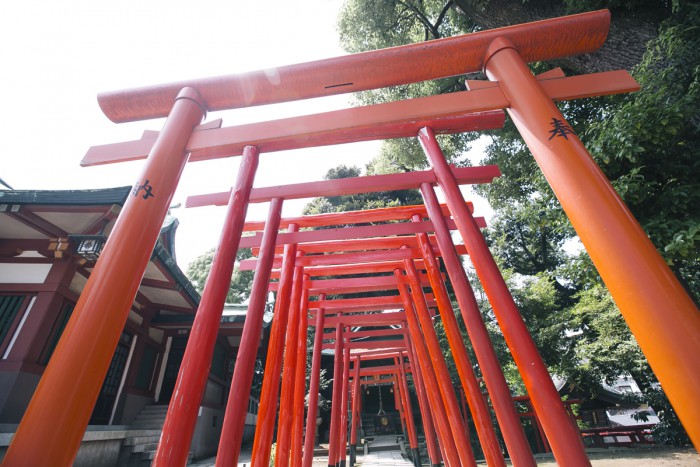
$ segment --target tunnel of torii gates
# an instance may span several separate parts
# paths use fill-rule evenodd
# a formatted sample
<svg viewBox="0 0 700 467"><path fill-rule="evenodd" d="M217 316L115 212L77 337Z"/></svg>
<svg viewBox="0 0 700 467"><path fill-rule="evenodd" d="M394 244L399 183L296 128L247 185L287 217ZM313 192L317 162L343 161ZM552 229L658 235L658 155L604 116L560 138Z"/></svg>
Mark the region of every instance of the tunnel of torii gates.
<svg viewBox="0 0 700 467"><path fill-rule="evenodd" d="M277 291L252 460L253 466L267 466L278 414L276 465L311 465L315 407L309 409L312 420L303 432L303 359L308 315L316 328L310 406L316 403L321 338L333 341L335 360L329 466L344 463L350 381L355 395L363 373L362 362L379 355L394 359L393 369L412 449L416 449L415 428L404 376L410 371L416 388L432 464L475 465L473 454L431 322L431 309L438 309L488 465L505 465L486 404L469 362L437 263L442 260L452 285L509 456L517 466L535 465L458 254L468 252L557 461L566 466L590 465L577 429L568 416L472 214L459 189L459 184L487 182L499 173L492 167L457 169L448 166L434 135L500 127L506 109L558 198L696 447L700 440L700 313L554 104L558 101L638 90L638 84L623 70L565 78L559 69L534 77L526 64L599 50L609 30L610 12L598 11L420 43L242 74L100 94L97 99L103 111L114 123L167 117L161 132L146 132L140 140L90 148L81 164L88 165L147 159L6 454L3 465L70 465L75 457L105 374L180 176L187 161L243 155L232 192L199 198L199 204L228 204L225 224L188 343L154 462L156 466L185 465L238 246L256 246L254 283L229 399L216 465L232 465L239 454L245 408L248 398L264 303L269 289ZM431 166L428 171L252 189L259 153L397 137L418 137ZM220 119L202 124L206 112L366 90L480 71L484 71L489 81L467 81L468 91L223 128ZM283 199L419 188L425 202L423 206L281 219ZM379 325L385 349L361 350L351 329ZM258 202L271 203L265 223L245 224L247 205ZM402 223L300 232L304 227L373 222L410 219ZM386 290L386 295L364 299L341 297L361 290ZM342 277L357 273L378 273L372 280ZM449 229L458 230L464 245L453 245ZM438 205L433 186L440 187L447 207ZM352 417L350 445L356 443L356 417ZM351 414L357 414L358 397L353 397ZM243 229L260 233L241 239Z"/></svg>

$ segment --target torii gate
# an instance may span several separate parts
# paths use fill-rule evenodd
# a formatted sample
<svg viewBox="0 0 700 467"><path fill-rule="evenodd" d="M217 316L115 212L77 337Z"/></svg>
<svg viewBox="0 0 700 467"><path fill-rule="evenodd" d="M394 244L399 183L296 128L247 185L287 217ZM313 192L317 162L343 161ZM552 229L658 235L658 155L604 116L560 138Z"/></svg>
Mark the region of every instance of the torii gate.
<svg viewBox="0 0 700 467"><path fill-rule="evenodd" d="M85 165L149 156L147 161L80 299L5 456L4 465L72 463L112 355L175 188L188 157L195 160L245 153L228 213L233 226L223 238L220 250L236 250L259 152L376 138L418 134L470 254L481 261L476 268L500 322L515 308L481 237L468 235L475 226L433 136L434 131L459 131L450 119L472 112L506 108L526 141L610 291L695 445L700 447L700 365L694 357L700 350L700 313L552 102L556 100L636 90L636 84L623 72L538 80L530 74L525 62L546 60L594 51L603 44L609 25L609 12L599 11L417 44L278 68L270 80L270 70L101 95L98 101L107 115L116 122L169 116L157 138L151 132L138 142L95 149L86 156ZM491 83L469 83L470 91L303 117L295 122L310 125L299 133L286 120L221 129L220 122L198 126L206 111L293 100L375 88L460 74L485 69ZM580 446L551 444L557 460L568 465L587 465ZM217 307L217 292L203 296L201 308ZM540 374L525 379L528 387L538 387L548 375ZM212 269L230 270L231 265L214 263ZM543 421L545 432L560 429ZM421 185L426 202L432 190ZM207 284L207 289L226 288L221 284ZM41 440L42 449L36 449L36 440ZM270 203L279 207L281 197ZM528 355L519 363L527 366Z"/></svg>
<svg viewBox="0 0 700 467"><path fill-rule="evenodd" d="M398 224L338 229L326 229L319 231L297 233L285 241L323 240L327 241L319 244L299 244L298 248L305 251L309 249L315 252L324 251L343 251L358 248L353 243L359 243L362 248L395 248L399 246L415 243L415 237L397 237L379 238L368 240L351 240L340 242L331 242L327 240L343 236L352 237L359 236L356 231L375 234L380 233L417 233L419 242L422 238L426 247L428 243L427 237L423 238L418 230L405 228L419 226L424 223L415 217L419 214L425 215L427 209L423 206L409 206L398 208L387 208L338 214L327 214L300 218L286 219L283 224L294 223L300 227L333 225L341 222L351 222L363 219L367 221L389 220L413 218L414 224ZM297 263L306 266L313 265L319 262L341 264L361 260L366 262L362 264L335 267L324 267L314 268L317 275L355 274L365 272L390 272L398 268L403 268L405 263L394 261L384 261L388 259L409 259L417 255L409 250L398 250L399 256L391 254L393 252L371 251L355 254L349 253L326 256L319 256L299 257ZM468 367L471 374L471 368L462 343L461 348L455 346L461 339L444 286L440 288L433 286L440 294L439 307L447 322L448 333L453 331L450 335L450 342L456 355L460 357L458 361L458 366L463 377ZM333 288L334 293L347 293L352 291L384 289L388 286L396 286L396 281L391 282L390 277L374 277L370 283L365 280L351 279L354 288L349 288L350 284L348 280L324 281L318 283L329 283ZM364 316L357 316L329 319L334 324L338 323L354 325L373 323L373 325L384 324L386 319L390 319L390 315L398 315L390 312L386 317L374 315L370 317ZM484 435L481 429L488 430L491 424L487 408L483 405L480 412L476 412L477 425L480 429L480 435ZM491 449L484 449L488 456L490 452L503 463L495 436L491 429L489 445ZM467 386L470 394L481 394L473 374ZM431 285L442 281L437 266L432 266L429 270L432 274ZM503 375L499 374L511 409L512 415L517 420ZM433 252L426 249L423 253L423 264L434 262ZM372 306L373 298L360 301L361 307L380 309L379 305ZM521 429L518 424L521 441L521 446L525 446L524 452L532 459ZM222 439L222 450L226 446L235 445L240 439ZM434 356L439 354L439 346L435 337L432 351ZM446 370L444 368L441 388L450 385L449 381L445 378ZM456 399L452 398L453 407L449 413L456 413ZM398 324L399 319L406 320L406 316L392 317L394 322ZM263 228L261 224L253 222L245 225ZM507 439L512 440L507 426L504 430ZM249 269L252 265L245 262L240 266L244 269ZM248 237L251 241L246 246L255 246L254 237ZM317 287L312 280L307 287L312 288ZM382 263L365 263L368 261L382 261ZM474 307L479 320L481 320L478 310ZM514 452L512 456L518 459L518 453ZM475 403L472 399L470 407L474 407ZM467 445L466 440L462 440L462 445ZM387 228L391 229L387 232L381 232ZM447 321L451 315L453 321ZM429 230L436 230L431 225ZM305 273L313 271L305 269ZM445 222L440 213L440 219ZM352 306L356 306L356 299ZM436 387L434 383L431 388ZM406 303L402 302L405 308ZM512 443L508 444L512 448Z"/></svg>

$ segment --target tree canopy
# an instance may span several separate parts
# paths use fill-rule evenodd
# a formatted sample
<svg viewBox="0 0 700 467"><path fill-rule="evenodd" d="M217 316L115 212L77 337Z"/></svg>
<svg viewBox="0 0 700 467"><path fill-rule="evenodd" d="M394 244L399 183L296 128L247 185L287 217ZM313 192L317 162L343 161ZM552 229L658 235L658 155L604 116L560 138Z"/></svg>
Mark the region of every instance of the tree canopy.
<svg viewBox="0 0 700 467"><path fill-rule="evenodd" d="M215 249L211 249L198 257L190 263L187 269L186 274L200 294L203 292L211 267L215 254ZM236 304L241 303L249 297L252 284L253 275L253 271L240 271L237 265L235 265L231 280L231 284L226 298L226 302ZM252 251L246 248L238 251L236 258L237 261L252 257Z"/></svg>
<svg viewBox="0 0 700 467"><path fill-rule="evenodd" d="M349 53L422 41L599 8L612 10L611 30L605 46L597 53L548 63L530 64L535 74L560 65L568 75L627 68L642 86L642 91L626 95L561 103L560 109L678 277L696 300L700 293L700 154L698 137L700 97L700 4L685 1L595 0L578 1L566 0L349 0L337 20L342 44ZM476 187L496 211L485 236L509 279L513 294L550 370L595 394L603 380L611 381L622 374L632 374L649 397L660 404L653 374L577 237L547 183L510 120L502 130L489 133L490 142L480 163L498 165L504 175L490 184ZM370 174L422 169L428 165L414 138L386 141L378 157L369 164ZM464 76L361 93L356 98L360 105L463 90ZM441 138L448 159L463 164L472 163L465 155L474 134ZM488 304L483 300L484 315L489 318Z"/></svg>

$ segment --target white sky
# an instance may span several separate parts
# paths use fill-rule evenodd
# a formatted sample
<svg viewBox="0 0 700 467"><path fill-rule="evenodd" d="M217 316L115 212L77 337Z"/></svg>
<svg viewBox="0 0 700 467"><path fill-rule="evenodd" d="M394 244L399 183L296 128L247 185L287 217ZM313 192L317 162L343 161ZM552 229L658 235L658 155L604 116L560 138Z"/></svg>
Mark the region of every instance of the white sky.
<svg viewBox="0 0 700 467"><path fill-rule="evenodd" d="M133 185L144 161L85 168L78 165L89 146L139 139L143 129L160 130L163 120L115 125L104 116L97 105L96 95L100 92L260 69L342 55L335 26L341 0L198 1L126 0L108 2L100 0L25 1L3 2L0 8L0 87L2 91L0 119L1 152L0 177L15 189L84 189ZM261 155L255 187L318 180L330 169L340 164L364 166L376 153L380 143L369 142ZM173 214L180 220L176 249L178 262L183 271L194 258L216 245L221 230L225 208L174 209ZM188 164L172 203L184 202L189 195L229 190L234 180L240 158L230 158ZM222 117L226 126L337 109L347 107L349 96L337 96L310 101L208 114L207 120ZM251 205L247 219L264 219L268 205ZM283 215L298 214L308 199L286 203Z"/></svg>

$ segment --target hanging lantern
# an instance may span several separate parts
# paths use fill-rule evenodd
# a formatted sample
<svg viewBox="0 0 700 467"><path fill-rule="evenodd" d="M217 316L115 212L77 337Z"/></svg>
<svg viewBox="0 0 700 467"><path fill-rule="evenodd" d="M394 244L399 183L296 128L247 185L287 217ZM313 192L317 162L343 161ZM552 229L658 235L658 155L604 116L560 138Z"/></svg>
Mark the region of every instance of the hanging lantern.
<svg viewBox="0 0 700 467"><path fill-rule="evenodd" d="M107 238L105 235L99 234L101 235L71 235L70 239L74 241L76 245L76 253L89 261L97 261L106 242Z"/></svg>

